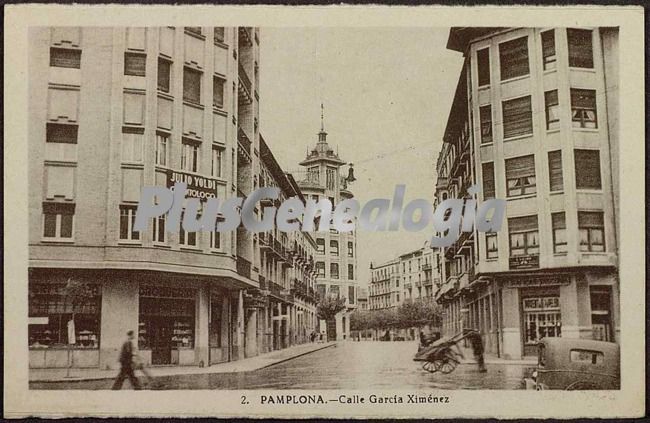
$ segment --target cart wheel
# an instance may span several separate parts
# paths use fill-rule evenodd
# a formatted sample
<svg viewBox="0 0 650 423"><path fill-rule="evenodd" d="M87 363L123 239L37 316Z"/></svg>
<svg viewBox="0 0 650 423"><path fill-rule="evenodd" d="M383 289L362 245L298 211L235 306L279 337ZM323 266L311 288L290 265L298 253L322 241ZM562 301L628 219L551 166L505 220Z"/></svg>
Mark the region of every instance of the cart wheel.
<svg viewBox="0 0 650 423"><path fill-rule="evenodd" d="M433 373L437 371L438 369L435 365L435 363L433 362L425 361L422 366L423 369L431 373Z"/></svg>
<svg viewBox="0 0 650 423"><path fill-rule="evenodd" d="M448 359L444 360L439 368L439 369L443 374L447 374L450 373L455 370L456 367L458 363L454 360L452 359Z"/></svg>
<svg viewBox="0 0 650 423"><path fill-rule="evenodd" d="M578 381L571 384L564 389L567 390L597 390L598 386L591 382L585 381Z"/></svg>

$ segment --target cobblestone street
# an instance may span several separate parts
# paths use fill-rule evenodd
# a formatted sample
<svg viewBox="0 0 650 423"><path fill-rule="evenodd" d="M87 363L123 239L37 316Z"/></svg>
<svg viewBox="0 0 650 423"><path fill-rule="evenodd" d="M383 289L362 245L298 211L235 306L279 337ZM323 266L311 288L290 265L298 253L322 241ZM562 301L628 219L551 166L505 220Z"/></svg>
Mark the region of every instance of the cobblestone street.
<svg viewBox="0 0 650 423"><path fill-rule="evenodd" d="M211 374L193 374L156 377L149 385L147 389L375 389L522 389L522 379L528 364L488 364L488 373L479 373L475 364L461 364L451 374L429 373L421 369L421 363L411 360L417 349L416 342L341 342L335 346L302 356L268 368L248 372ZM56 382L49 383L37 382L30 383L31 389L110 389L113 380L98 380L94 381ZM124 388L131 389L127 381Z"/></svg>

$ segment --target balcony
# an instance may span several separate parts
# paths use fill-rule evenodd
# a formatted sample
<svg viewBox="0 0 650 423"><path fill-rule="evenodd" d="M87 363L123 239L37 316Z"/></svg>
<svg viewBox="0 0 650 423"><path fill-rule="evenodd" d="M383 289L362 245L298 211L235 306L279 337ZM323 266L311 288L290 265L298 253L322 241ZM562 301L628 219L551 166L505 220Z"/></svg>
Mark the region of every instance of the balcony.
<svg viewBox="0 0 650 423"><path fill-rule="evenodd" d="M237 256L236 265L236 269L238 274L245 277L249 279L251 278L251 262L244 258L240 256Z"/></svg>
<svg viewBox="0 0 650 423"><path fill-rule="evenodd" d="M422 270L425 271L432 270L432 265L430 263L426 263L422 265Z"/></svg>
<svg viewBox="0 0 650 423"><path fill-rule="evenodd" d="M239 105L247 105L253 103L252 90L252 83L247 74L244 68L241 63L238 63L238 74L239 78L238 89L238 101Z"/></svg>
<svg viewBox="0 0 650 423"><path fill-rule="evenodd" d="M262 290L266 290L267 288L267 284L266 279L264 276L260 275L259 277L259 281L260 289Z"/></svg>
<svg viewBox="0 0 650 423"><path fill-rule="evenodd" d="M426 286L432 286L433 282L431 278L427 278L423 281L423 285Z"/></svg>

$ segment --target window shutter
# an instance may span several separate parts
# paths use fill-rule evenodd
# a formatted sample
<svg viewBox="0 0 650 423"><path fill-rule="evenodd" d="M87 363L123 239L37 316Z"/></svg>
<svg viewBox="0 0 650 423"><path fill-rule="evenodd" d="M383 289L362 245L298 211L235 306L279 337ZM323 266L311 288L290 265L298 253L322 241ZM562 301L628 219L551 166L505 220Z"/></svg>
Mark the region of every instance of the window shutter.
<svg viewBox="0 0 650 423"><path fill-rule="evenodd" d="M478 78L479 86L490 85L490 74L489 51L489 47L481 50L477 51L477 58Z"/></svg>
<svg viewBox="0 0 650 423"><path fill-rule="evenodd" d="M506 159L505 163L506 169L506 179L512 179L526 177L535 175L535 170L534 155L529 155L510 159Z"/></svg>
<svg viewBox="0 0 650 423"><path fill-rule="evenodd" d="M146 59L146 55L139 54L125 53L124 75L141 76L145 76Z"/></svg>
<svg viewBox="0 0 650 423"><path fill-rule="evenodd" d="M593 68L592 34L592 30L572 29L567 29L569 60L569 67Z"/></svg>
<svg viewBox="0 0 650 423"><path fill-rule="evenodd" d="M529 72L527 37L523 37L503 43L499 46L500 59L501 81L519 76L527 75Z"/></svg>
<svg viewBox="0 0 650 423"><path fill-rule="evenodd" d="M487 143L492 142L493 139L492 134L492 123L491 108L490 104L485 106L481 106L479 110L480 112L481 136L481 143Z"/></svg>
<svg viewBox="0 0 650 423"><path fill-rule="evenodd" d="M526 96L524 97L518 98L502 102L503 108L503 116L504 138L509 138L528 134L532 134L533 130L532 125L532 117L531 96Z"/></svg>
<svg viewBox="0 0 650 423"><path fill-rule="evenodd" d="M545 92L545 103L547 107L550 106L558 105L559 104L558 99L558 94L557 90L553 90Z"/></svg>
<svg viewBox="0 0 650 423"><path fill-rule="evenodd" d="M596 95L594 90L571 89L571 103L572 107L577 108L583 108L596 109Z"/></svg>
<svg viewBox="0 0 650 423"><path fill-rule="evenodd" d="M553 151L548 153L549 171L550 191L561 191L563 188L563 178L562 165L561 150Z"/></svg>
<svg viewBox="0 0 650 423"><path fill-rule="evenodd" d="M224 36L225 34L225 28L223 27L214 27L214 41L223 43L225 38Z"/></svg>
<svg viewBox="0 0 650 423"><path fill-rule="evenodd" d="M491 198L495 198L495 189L494 168L493 161L488 163L483 163L482 166L483 188L483 198L486 199Z"/></svg>
<svg viewBox="0 0 650 423"><path fill-rule="evenodd" d="M593 227L597 228L601 228L604 226L603 219L603 212L578 212L578 226L581 228Z"/></svg>
<svg viewBox="0 0 650 423"><path fill-rule="evenodd" d="M200 103L200 94L201 86L200 88L201 73L197 71L187 68L184 69L183 88L183 92L184 100L196 103Z"/></svg>
<svg viewBox="0 0 650 423"><path fill-rule="evenodd" d="M554 30L544 31L541 35L542 45L542 53L544 58L549 57L555 55L555 45Z"/></svg>
<svg viewBox="0 0 650 423"><path fill-rule="evenodd" d="M75 204L73 203L48 202L43 202L42 207L43 205L43 213L48 214L74 215L75 211Z"/></svg>
<svg viewBox="0 0 650 423"><path fill-rule="evenodd" d="M553 229L566 229L565 214L564 212L558 212L556 213L552 213L552 225Z"/></svg>
<svg viewBox="0 0 650 423"><path fill-rule="evenodd" d="M528 216L512 218L508 218L508 226L509 232L523 232L536 230L538 228L537 215L531 215L533 216Z"/></svg>
<svg viewBox="0 0 650 423"><path fill-rule="evenodd" d="M73 68L80 69L80 64L81 50L53 48L52 48L50 50L50 66L56 67Z"/></svg>
<svg viewBox="0 0 650 423"><path fill-rule="evenodd" d="M601 177L599 151L597 150L574 150L574 161L576 165L576 187L579 189L601 189Z"/></svg>
<svg viewBox="0 0 650 423"><path fill-rule="evenodd" d="M73 125L46 123L46 142L51 143L61 143L76 144L78 135L78 125Z"/></svg>

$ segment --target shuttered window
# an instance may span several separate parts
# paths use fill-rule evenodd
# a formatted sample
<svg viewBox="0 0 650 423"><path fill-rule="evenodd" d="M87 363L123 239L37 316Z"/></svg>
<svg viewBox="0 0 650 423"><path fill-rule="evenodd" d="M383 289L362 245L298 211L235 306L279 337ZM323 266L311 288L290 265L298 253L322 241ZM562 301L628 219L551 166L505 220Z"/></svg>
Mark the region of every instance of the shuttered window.
<svg viewBox="0 0 650 423"><path fill-rule="evenodd" d="M562 163L561 150L553 151L548 153L549 171L549 183L551 192L556 191L563 191L563 178Z"/></svg>
<svg viewBox="0 0 650 423"><path fill-rule="evenodd" d="M539 255L539 239L537 215L529 216L511 218L508 219L508 227L510 239L510 256L527 255Z"/></svg>
<svg viewBox="0 0 650 423"><path fill-rule="evenodd" d="M197 35L202 35L202 28L200 27L185 27L185 31Z"/></svg>
<svg viewBox="0 0 650 423"><path fill-rule="evenodd" d="M145 76L146 56L142 54L125 53L124 72L125 75L138 76Z"/></svg>
<svg viewBox="0 0 650 423"><path fill-rule="evenodd" d="M183 77L183 97L184 101L200 104L201 98L201 72L185 67Z"/></svg>
<svg viewBox="0 0 650 423"><path fill-rule="evenodd" d="M43 237L48 238L65 238L69 239L73 237L73 220L75 212L75 203L44 202L42 205L43 209Z"/></svg>
<svg viewBox="0 0 650 423"><path fill-rule="evenodd" d="M551 218L552 216L553 242L554 247L553 249L554 253L566 253L567 251L566 229L565 214L564 212L559 212L557 213L552 213Z"/></svg>
<svg viewBox="0 0 650 423"><path fill-rule="evenodd" d="M543 62L543 69L546 70L555 69L557 60L556 54L555 43L554 30L550 30L541 33L542 50Z"/></svg>
<svg viewBox="0 0 650 423"><path fill-rule="evenodd" d="M78 129L77 125L62 124L50 123L46 123L46 142L51 143L58 143L75 144L77 143Z"/></svg>
<svg viewBox="0 0 650 423"><path fill-rule="evenodd" d="M72 49L50 48L50 66L55 67L73 68L80 69L80 64L81 50Z"/></svg>
<svg viewBox="0 0 650 423"><path fill-rule="evenodd" d="M532 134L533 130L532 121L532 114L531 97L529 96L522 97L502 102L503 112L504 139L530 134Z"/></svg>
<svg viewBox="0 0 650 423"><path fill-rule="evenodd" d="M522 37L520 38L505 42L499 45L501 81L529 74L529 63L528 56L527 37Z"/></svg>
<svg viewBox="0 0 650 423"><path fill-rule="evenodd" d="M159 58L158 61L158 90L166 93L170 93L171 68L171 62L165 59Z"/></svg>
<svg viewBox="0 0 650 423"><path fill-rule="evenodd" d="M592 30L574 29L569 28L567 31L568 44L569 64L570 67L585 68L593 68L593 58L592 35Z"/></svg>
<svg viewBox="0 0 650 423"><path fill-rule="evenodd" d="M223 27L214 27L214 41L216 42L223 43L225 38L225 28Z"/></svg>
<svg viewBox="0 0 650 423"><path fill-rule="evenodd" d="M492 123L491 106L489 105L479 107L480 113L481 137L481 143L489 143L493 141L492 130Z"/></svg>
<svg viewBox="0 0 650 423"><path fill-rule="evenodd" d="M576 171L576 189L601 189L601 176L600 165L599 150L582 150L576 149L574 152L574 160Z"/></svg>
<svg viewBox="0 0 650 423"><path fill-rule="evenodd" d="M560 122L559 111L559 107L558 94L557 90L553 90L545 92L545 104L546 126L547 130L559 129Z"/></svg>
<svg viewBox="0 0 650 423"><path fill-rule="evenodd" d="M485 48L477 51L477 60L478 76L478 80L479 86L485 86L490 84L490 71L489 52L489 48Z"/></svg>
<svg viewBox="0 0 650 423"><path fill-rule="evenodd" d="M219 108L223 108L224 102L224 92L225 80L219 77L215 76L213 78L213 103L215 107Z"/></svg>
<svg viewBox="0 0 650 423"><path fill-rule="evenodd" d="M507 196L512 197L536 193L536 185L535 170L534 155L530 155L505 160L505 166L507 190Z"/></svg>
<svg viewBox="0 0 650 423"><path fill-rule="evenodd" d="M494 170L494 166L493 162L482 163L483 190L483 196L484 200L491 198L495 198L495 187Z"/></svg>
<svg viewBox="0 0 650 423"><path fill-rule="evenodd" d="M578 211L578 222L580 238L580 251L587 252L604 252L605 250L604 229L603 212L582 212Z"/></svg>
<svg viewBox="0 0 650 423"><path fill-rule="evenodd" d="M597 128L597 118L596 95L595 90L571 89L571 97L572 121L573 127L582 128Z"/></svg>

